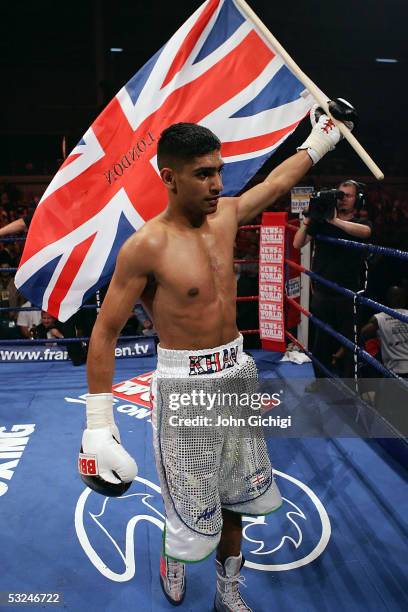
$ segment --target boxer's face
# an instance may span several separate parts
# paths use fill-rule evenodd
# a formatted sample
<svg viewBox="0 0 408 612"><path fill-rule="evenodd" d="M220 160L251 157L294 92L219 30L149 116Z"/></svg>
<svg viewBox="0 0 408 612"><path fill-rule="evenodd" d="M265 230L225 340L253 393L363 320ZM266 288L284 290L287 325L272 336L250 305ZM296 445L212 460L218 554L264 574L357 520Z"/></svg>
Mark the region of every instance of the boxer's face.
<svg viewBox="0 0 408 612"><path fill-rule="evenodd" d="M219 197L223 188L221 173L224 164L219 150L193 159L180 165L171 171L171 177L168 174L166 181L162 173L162 178L176 198L177 203L182 209L190 211L194 213L210 214L216 211ZM171 185L167 181L171 178Z"/></svg>

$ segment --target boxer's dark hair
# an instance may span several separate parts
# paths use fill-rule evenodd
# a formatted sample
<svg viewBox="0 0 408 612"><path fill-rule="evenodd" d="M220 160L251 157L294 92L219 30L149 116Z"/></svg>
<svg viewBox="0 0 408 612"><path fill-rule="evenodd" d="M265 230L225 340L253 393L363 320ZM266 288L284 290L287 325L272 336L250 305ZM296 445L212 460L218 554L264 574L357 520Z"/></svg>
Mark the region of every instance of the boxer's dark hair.
<svg viewBox="0 0 408 612"><path fill-rule="evenodd" d="M211 132L208 128L192 123L178 123L170 126L163 131L158 141L157 156L157 160L159 171L164 167L171 166L178 161L187 161L199 156L205 155L211 152L220 150L221 146L221 142L216 135Z"/></svg>

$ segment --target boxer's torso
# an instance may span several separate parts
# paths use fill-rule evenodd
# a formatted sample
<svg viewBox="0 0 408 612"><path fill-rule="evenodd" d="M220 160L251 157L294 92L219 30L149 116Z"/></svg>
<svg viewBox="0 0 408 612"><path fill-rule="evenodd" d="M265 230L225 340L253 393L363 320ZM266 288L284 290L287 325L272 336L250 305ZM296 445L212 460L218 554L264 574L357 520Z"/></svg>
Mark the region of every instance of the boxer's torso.
<svg viewBox="0 0 408 612"><path fill-rule="evenodd" d="M155 258L151 275L155 282L149 282L141 299L152 315L162 348L183 349L193 348L197 349L218 346L229 342L237 337L236 316L236 279L233 263L233 249L237 226L236 208L234 200L225 198L220 200L217 212L207 216L205 221L200 227L194 228L181 226L159 217L146 224L144 231L152 236L157 235L160 247Z"/></svg>

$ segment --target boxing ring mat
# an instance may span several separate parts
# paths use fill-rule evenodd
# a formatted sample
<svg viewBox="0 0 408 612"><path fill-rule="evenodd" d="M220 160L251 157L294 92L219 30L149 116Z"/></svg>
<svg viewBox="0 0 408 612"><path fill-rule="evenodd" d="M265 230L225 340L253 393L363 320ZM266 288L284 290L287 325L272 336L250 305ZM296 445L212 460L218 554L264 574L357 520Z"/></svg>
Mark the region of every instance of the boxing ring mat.
<svg viewBox="0 0 408 612"><path fill-rule="evenodd" d="M123 397L115 405L115 415L125 447L135 456L140 473L125 497L108 500L85 488L75 469L84 419L85 367L74 368L68 363L2 364L0 482L1 558L0 592L61 593L63 608L73 611L159 611L172 609L163 596L158 582L163 511L151 448L151 426L148 409ZM243 550L247 561L245 598L257 611L282 610L316 611L399 610L408 609L407 578L406 472L375 443L359 439L281 438L267 441L284 501L282 508L268 517L245 517ZM187 594L181 610L211 611L215 585L213 558L188 566ZM311 366L277 363L279 355L253 350L259 368L290 383L312 375ZM155 357L116 361L115 383L124 382L155 368ZM13 605L4 609L22 609ZM48 604L36 605L47 610Z"/></svg>

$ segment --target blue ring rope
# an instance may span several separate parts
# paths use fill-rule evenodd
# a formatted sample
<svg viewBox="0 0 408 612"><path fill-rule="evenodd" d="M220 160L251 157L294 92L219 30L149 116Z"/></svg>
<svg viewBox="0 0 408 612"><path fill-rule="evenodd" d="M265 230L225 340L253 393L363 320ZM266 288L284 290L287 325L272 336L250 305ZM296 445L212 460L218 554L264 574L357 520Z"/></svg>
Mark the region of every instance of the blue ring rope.
<svg viewBox="0 0 408 612"><path fill-rule="evenodd" d="M0 242L5 243L10 243L20 241L25 241L26 239L26 237L16 236L15 237L11 236L10 237L4 238L0 238Z"/></svg>
<svg viewBox="0 0 408 612"><path fill-rule="evenodd" d="M381 245L374 245L370 243L361 243L361 242L344 239L330 237L319 234L316 234L315 238L322 241L338 244L341 246L367 251L373 253L378 253L394 257L408 261L408 252L403 250L380 246Z"/></svg>
<svg viewBox="0 0 408 612"><path fill-rule="evenodd" d="M311 314L310 314L309 318L314 324L322 329L338 340L342 344L350 350L357 353L357 355L363 359L373 367L383 374L386 378L394 378L399 380L403 380L398 375L388 369L380 363L366 351L344 336L335 330L329 325L325 323L318 318Z"/></svg>
<svg viewBox="0 0 408 612"><path fill-rule="evenodd" d="M0 312L14 312L35 311L41 311L42 309L38 307L34 306L30 306L32 307L0 307ZM101 307L95 304L88 304L86 305L82 305L80 308L77 312L79 312L79 310L87 309L91 309L95 310Z"/></svg>
<svg viewBox="0 0 408 612"><path fill-rule="evenodd" d="M46 344L71 344L81 342L88 342L90 339L90 337L77 337L75 338L56 338L34 339L10 339L0 340L0 346L21 345ZM117 340L123 340L127 341L136 340L146 340L146 336L139 336L119 336ZM153 336L147 336L150 337L155 337Z"/></svg>
<svg viewBox="0 0 408 612"><path fill-rule="evenodd" d="M384 312L395 318L400 320L405 323L408 323L408 316L373 300L360 295L352 290L345 288L332 281L328 280L316 273L309 270L304 270L305 274L335 291L352 299L356 298L357 302L365 304L379 312Z"/></svg>

